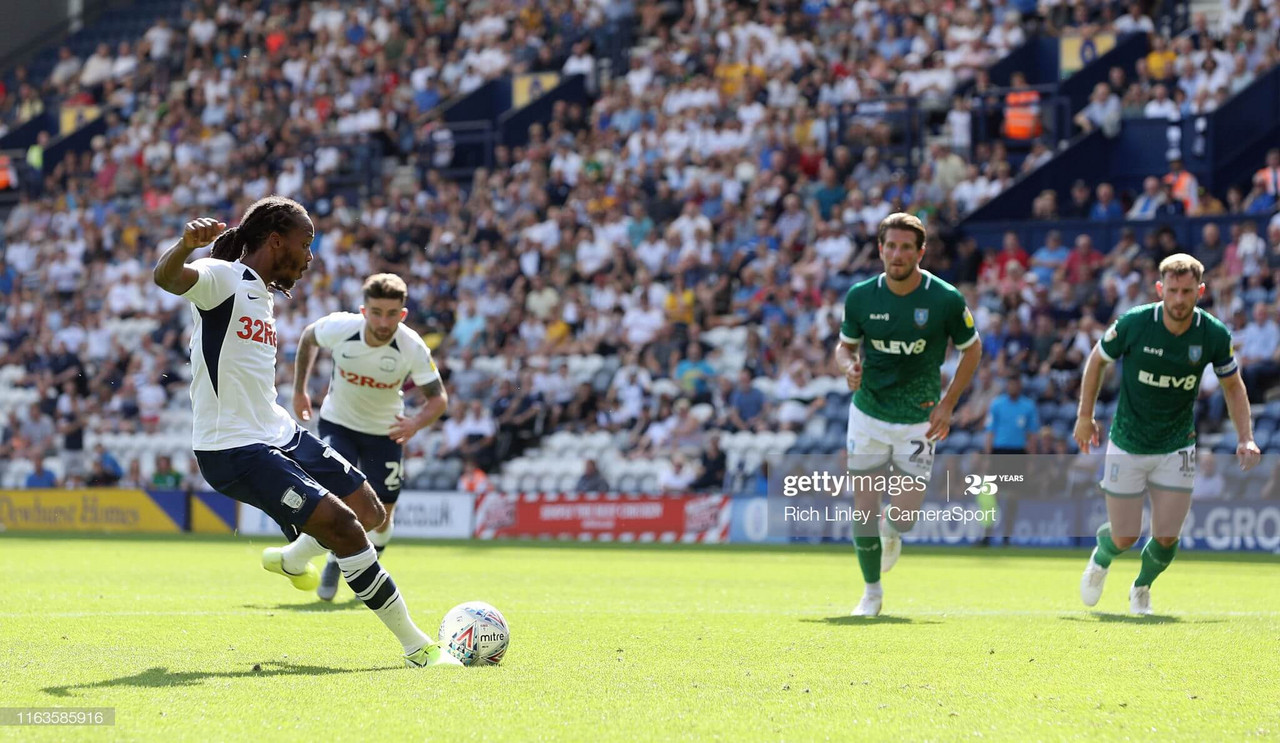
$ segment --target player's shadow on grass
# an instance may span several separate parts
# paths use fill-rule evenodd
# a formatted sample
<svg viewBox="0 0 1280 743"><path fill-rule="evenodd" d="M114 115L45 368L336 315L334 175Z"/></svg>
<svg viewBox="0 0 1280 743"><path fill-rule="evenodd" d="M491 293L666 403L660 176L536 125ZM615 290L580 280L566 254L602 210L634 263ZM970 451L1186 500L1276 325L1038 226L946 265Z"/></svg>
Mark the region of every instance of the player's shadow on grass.
<svg viewBox="0 0 1280 743"><path fill-rule="evenodd" d="M256 604L245 604L242 608L258 610L281 611L290 611L308 613L319 613L351 610L363 607L363 603L355 596L351 596L347 601L341 602L316 601L311 603L279 604L272 606Z"/></svg>
<svg viewBox="0 0 1280 743"><path fill-rule="evenodd" d="M1149 615L1136 615L1119 613L1099 612L1091 612L1087 615L1066 615L1060 618L1066 621L1086 623L1119 623L1143 625L1173 623L1189 623L1177 616L1153 614ZM1198 619L1188 622L1193 624L1220 623L1224 621L1220 619Z"/></svg>
<svg viewBox="0 0 1280 743"><path fill-rule="evenodd" d="M171 671L164 667L154 667L129 676L90 683L47 687L41 691L56 697L80 696L74 691L116 687L161 688L197 685L209 679L263 678L277 676L315 676L354 673L364 673L395 670L391 667L362 668L356 669L293 664L275 661L269 661L258 665L263 669L258 671L253 670L213 672L191 671Z"/></svg>
<svg viewBox="0 0 1280 743"><path fill-rule="evenodd" d="M806 623L819 623L833 625L865 625L888 624L914 624L918 625L941 624L937 621L917 619L904 616L882 615L875 617L864 617L844 615L840 616L820 618L807 618L799 620Z"/></svg>

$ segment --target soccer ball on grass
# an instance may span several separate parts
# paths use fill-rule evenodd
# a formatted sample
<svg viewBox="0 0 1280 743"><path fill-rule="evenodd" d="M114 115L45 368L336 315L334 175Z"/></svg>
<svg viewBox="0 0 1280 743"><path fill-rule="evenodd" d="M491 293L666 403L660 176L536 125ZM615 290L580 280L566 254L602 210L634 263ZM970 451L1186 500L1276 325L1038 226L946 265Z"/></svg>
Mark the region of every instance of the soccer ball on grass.
<svg viewBox="0 0 1280 743"><path fill-rule="evenodd" d="M502 659L509 644L509 630L506 620L496 608L485 602L474 601L460 604L446 613L439 628L438 640L443 647L465 665L497 665Z"/></svg>

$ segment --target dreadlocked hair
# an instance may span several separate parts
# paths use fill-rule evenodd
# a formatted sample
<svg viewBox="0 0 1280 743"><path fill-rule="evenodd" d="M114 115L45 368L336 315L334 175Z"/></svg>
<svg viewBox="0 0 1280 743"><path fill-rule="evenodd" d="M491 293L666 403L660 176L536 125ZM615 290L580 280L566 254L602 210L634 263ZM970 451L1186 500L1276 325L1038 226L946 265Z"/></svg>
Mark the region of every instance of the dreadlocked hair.
<svg viewBox="0 0 1280 743"><path fill-rule="evenodd" d="M253 203L245 212L237 226L227 229L214 241L209 257L227 261L237 261L261 247L268 236L273 232L282 234L302 225L306 215L306 209L295 200L280 196L268 196ZM273 282L270 287L288 296L289 292Z"/></svg>

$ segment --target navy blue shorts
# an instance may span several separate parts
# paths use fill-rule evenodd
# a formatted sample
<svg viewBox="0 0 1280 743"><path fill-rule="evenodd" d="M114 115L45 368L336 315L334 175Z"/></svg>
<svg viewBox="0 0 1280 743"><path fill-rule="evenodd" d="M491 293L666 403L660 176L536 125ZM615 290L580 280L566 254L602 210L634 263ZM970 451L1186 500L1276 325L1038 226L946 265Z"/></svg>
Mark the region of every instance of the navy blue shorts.
<svg viewBox="0 0 1280 743"><path fill-rule="evenodd" d="M194 451L203 476L214 489L238 501L257 507L275 520L290 539L295 538L326 493L331 492L342 499L360 489L366 478L359 469L305 429L298 428L293 438L282 447L257 444L220 451Z"/></svg>
<svg viewBox="0 0 1280 743"><path fill-rule="evenodd" d="M386 504L396 503L400 493L403 475L403 447L386 435L376 435L359 432L320 417L317 431L321 439L340 453L346 459L369 473L369 481L381 501Z"/></svg>

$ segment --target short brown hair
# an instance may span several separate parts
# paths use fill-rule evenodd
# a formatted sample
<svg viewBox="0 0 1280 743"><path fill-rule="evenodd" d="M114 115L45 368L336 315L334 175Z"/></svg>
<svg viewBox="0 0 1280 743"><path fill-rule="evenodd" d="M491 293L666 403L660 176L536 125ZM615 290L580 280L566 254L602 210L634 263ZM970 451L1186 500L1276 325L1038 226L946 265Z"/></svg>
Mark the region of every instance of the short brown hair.
<svg viewBox="0 0 1280 743"><path fill-rule="evenodd" d="M404 280L397 275L389 273L380 273L368 277L363 286L363 294L366 301L373 299L394 299L404 303L407 299L407 286Z"/></svg>
<svg viewBox="0 0 1280 743"><path fill-rule="evenodd" d="M891 229L907 230L916 234L916 249L923 249L926 237L926 230L920 219L914 215L902 212L896 212L883 219L878 228L878 243L883 245L887 231Z"/></svg>
<svg viewBox="0 0 1280 743"><path fill-rule="evenodd" d="M1203 264L1191 255L1183 253L1177 253L1169 256L1162 260L1158 268L1159 274L1162 279L1169 274L1178 276L1190 273L1195 279L1197 283L1201 282L1204 270Z"/></svg>

